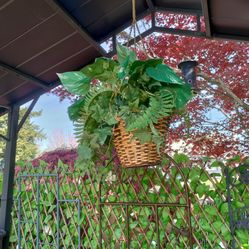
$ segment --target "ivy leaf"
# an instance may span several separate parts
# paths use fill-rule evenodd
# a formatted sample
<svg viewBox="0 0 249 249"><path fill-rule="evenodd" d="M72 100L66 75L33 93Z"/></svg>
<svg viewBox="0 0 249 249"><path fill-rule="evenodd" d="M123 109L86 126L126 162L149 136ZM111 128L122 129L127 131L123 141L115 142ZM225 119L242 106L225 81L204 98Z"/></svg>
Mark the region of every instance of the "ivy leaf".
<svg viewBox="0 0 249 249"><path fill-rule="evenodd" d="M215 207L211 206L207 206L205 209L205 211L209 214L213 216L217 215L217 211Z"/></svg>
<svg viewBox="0 0 249 249"><path fill-rule="evenodd" d="M228 207L228 203L222 203L220 209L221 214L225 215L226 214L227 214L229 210Z"/></svg>
<svg viewBox="0 0 249 249"><path fill-rule="evenodd" d="M93 113L92 116L97 122L102 122L103 118L104 119L106 111L103 107L102 109L99 104L96 104L93 109L92 112Z"/></svg>
<svg viewBox="0 0 249 249"><path fill-rule="evenodd" d="M183 163L189 163L190 161L189 157L187 155L180 153L179 154L175 154L174 156L174 160L178 163L180 164Z"/></svg>
<svg viewBox="0 0 249 249"><path fill-rule="evenodd" d="M102 145L104 144L108 136L112 135L112 127L106 127L104 128L98 129L97 131L99 143Z"/></svg>
<svg viewBox="0 0 249 249"><path fill-rule="evenodd" d="M120 44L118 44L116 49L117 51L118 61L121 66L125 68L127 68L129 64L133 63L137 58L135 52L127 47L124 46Z"/></svg>
<svg viewBox="0 0 249 249"><path fill-rule="evenodd" d="M137 130L133 132L135 138L137 138L141 143L142 144L147 143L152 141L152 135L150 131L146 130Z"/></svg>
<svg viewBox="0 0 249 249"><path fill-rule="evenodd" d="M81 72L92 80L95 79L97 79L101 81L108 81L110 84L110 80L114 80L116 78L116 74L118 63L112 59L106 58L97 58L94 63L87 66L81 69Z"/></svg>
<svg viewBox="0 0 249 249"><path fill-rule="evenodd" d="M71 72L59 73L57 74L60 80L63 85L70 93L83 96L89 91L90 87L90 78L89 78L83 73L79 71L73 71L75 72Z"/></svg>
<svg viewBox="0 0 249 249"><path fill-rule="evenodd" d="M212 162L210 166L211 167L224 167L224 166L223 162L219 161L220 160L216 160Z"/></svg>
<svg viewBox="0 0 249 249"><path fill-rule="evenodd" d="M248 231L244 230L237 230L236 233L237 237L244 242L244 243L248 241L248 234L249 236Z"/></svg>
<svg viewBox="0 0 249 249"><path fill-rule="evenodd" d="M89 145L85 144L87 143L83 143L79 145L78 148L78 154L80 159L85 160L90 160L92 157L92 150Z"/></svg>
<svg viewBox="0 0 249 249"><path fill-rule="evenodd" d="M200 197L201 197L207 193L209 189L209 187L207 185L203 184L199 184L196 189L196 191Z"/></svg>
<svg viewBox="0 0 249 249"><path fill-rule="evenodd" d="M68 113L70 120L74 121L78 119L80 116L80 111L81 109L84 105L85 99L80 99L76 101L75 100L75 104L74 102L71 106L68 107Z"/></svg>
<svg viewBox="0 0 249 249"><path fill-rule="evenodd" d="M107 124L112 126L113 125L114 125L118 123L118 121L115 117L115 115L109 112L110 113L108 113L105 115L104 120Z"/></svg>
<svg viewBox="0 0 249 249"><path fill-rule="evenodd" d="M200 177L200 180L203 182L205 182L209 180L209 178L205 171L203 169Z"/></svg>
<svg viewBox="0 0 249 249"><path fill-rule="evenodd" d="M193 167L190 172L189 177L192 183L193 182L199 182L199 178L201 173L201 169L197 167Z"/></svg>
<svg viewBox="0 0 249 249"><path fill-rule="evenodd" d="M185 83L170 67L164 64L160 64L155 67L150 67L146 69L146 73L152 78L160 82L168 83L169 84L173 84L184 85Z"/></svg>
<svg viewBox="0 0 249 249"><path fill-rule="evenodd" d="M120 238L122 234L122 230L120 228L117 228L117 230L116 228L114 232L117 240L118 239Z"/></svg>

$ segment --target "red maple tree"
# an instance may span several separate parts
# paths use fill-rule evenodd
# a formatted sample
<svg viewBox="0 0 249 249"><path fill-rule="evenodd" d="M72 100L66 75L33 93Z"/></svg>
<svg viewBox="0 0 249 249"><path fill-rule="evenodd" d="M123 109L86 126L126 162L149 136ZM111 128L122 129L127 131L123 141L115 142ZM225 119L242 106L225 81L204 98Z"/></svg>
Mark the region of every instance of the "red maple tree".
<svg viewBox="0 0 249 249"><path fill-rule="evenodd" d="M153 34L143 40L146 47L149 48L147 52L164 59L167 64L174 68L183 60L190 59L198 61L197 83L200 90L194 98L188 105L186 115L182 116L175 116L172 120L169 134L167 150L172 150L172 145L178 142L183 145L181 150L193 156L207 156L224 158L230 157L236 154L247 155L249 150L249 60L249 44L242 42L209 39L194 37L190 37L167 34ZM196 17L190 16L159 13L156 17L156 24L162 27L195 30L197 26L196 21ZM73 97L67 91L60 87L53 91L56 94L62 99L66 97ZM205 29L204 23L201 21L201 30ZM144 20L150 23L150 17ZM179 146L175 146L177 151Z"/></svg>

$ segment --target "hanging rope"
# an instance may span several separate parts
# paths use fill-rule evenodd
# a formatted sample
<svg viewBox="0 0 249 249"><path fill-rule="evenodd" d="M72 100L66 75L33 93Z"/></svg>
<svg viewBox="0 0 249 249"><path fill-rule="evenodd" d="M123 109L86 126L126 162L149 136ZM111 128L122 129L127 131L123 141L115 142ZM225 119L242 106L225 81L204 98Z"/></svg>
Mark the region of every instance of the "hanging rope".
<svg viewBox="0 0 249 249"><path fill-rule="evenodd" d="M136 0L132 0L132 23L135 24L136 22Z"/></svg>
<svg viewBox="0 0 249 249"><path fill-rule="evenodd" d="M136 51L138 45L136 39L136 29L138 34L139 39L141 42L142 48L140 47L139 49L143 51L149 58L154 58L156 57L153 50L150 47L150 45L147 49L144 43L144 41L140 31L136 17L136 0L132 0L132 21L129 33L128 38L127 46L129 46L131 40L133 40L133 44L135 48ZM133 34L133 39L132 36L132 32ZM152 54L152 56L149 55Z"/></svg>

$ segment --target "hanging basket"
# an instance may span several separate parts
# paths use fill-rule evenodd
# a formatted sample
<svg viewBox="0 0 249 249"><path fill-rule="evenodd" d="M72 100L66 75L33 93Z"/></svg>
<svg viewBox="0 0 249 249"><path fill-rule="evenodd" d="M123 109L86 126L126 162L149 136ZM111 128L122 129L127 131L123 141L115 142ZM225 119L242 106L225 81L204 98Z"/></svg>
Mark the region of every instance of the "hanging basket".
<svg viewBox="0 0 249 249"><path fill-rule="evenodd" d="M114 137L114 143L119 159L121 163L122 167L128 168L139 167L152 166L157 165L161 163L161 158L157 151L156 144L154 142L141 144L139 140L135 138L132 138L133 136L132 132L127 132L125 129L125 123L121 118L119 122L114 129L113 133ZM158 121L158 124L155 124L155 126L162 136L165 138L168 131L169 122L169 118L165 118Z"/></svg>

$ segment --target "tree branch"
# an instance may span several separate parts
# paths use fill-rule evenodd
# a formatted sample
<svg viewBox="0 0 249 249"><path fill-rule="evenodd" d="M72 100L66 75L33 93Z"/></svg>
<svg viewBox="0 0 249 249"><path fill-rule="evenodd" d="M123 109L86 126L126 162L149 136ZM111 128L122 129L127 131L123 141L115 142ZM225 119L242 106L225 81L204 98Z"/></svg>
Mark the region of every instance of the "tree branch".
<svg viewBox="0 0 249 249"><path fill-rule="evenodd" d="M211 83L215 84L223 89L234 101L234 102L242 107L246 110L249 111L249 105L245 103L238 97L232 91L224 82L219 79L213 79L209 76L206 74L202 72L198 72L197 75L197 76L201 77Z"/></svg>

